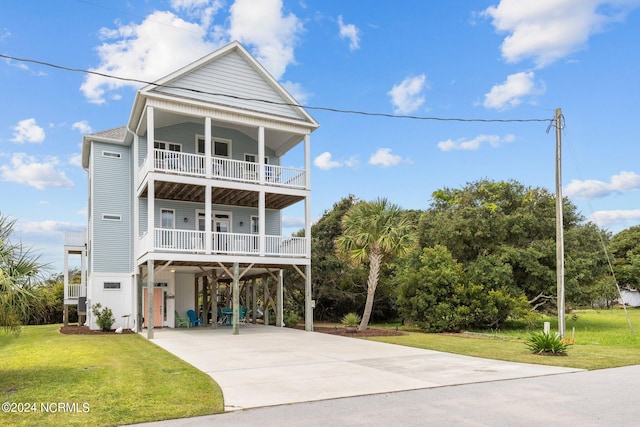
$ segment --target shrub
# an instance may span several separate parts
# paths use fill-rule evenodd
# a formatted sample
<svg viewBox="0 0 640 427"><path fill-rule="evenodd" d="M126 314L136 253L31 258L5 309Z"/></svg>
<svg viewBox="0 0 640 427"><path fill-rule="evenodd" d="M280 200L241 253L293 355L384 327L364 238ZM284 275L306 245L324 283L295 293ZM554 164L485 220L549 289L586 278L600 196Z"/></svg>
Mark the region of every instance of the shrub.
<svg viewBox="0 0 640 427"><path fill-rule="evenodd" d="M296 312L292 311L288 311L284 313L283 317L283 321L286 327L294 328L298 323L300 317Z"/></svg>
<svg viewBox="0 0 640 427"><path fill-rule="evenodd" d="M568 346L568 342L564 341L557 332L552 333L540 332L531 334L526 344L533 354L548 355L567 355Z"/></svg>
<svg viewBox="0 0 640 427"><path fill-rule="evenodd" d="M103 309L100 303L92 305L92 312L95 317L96 315L96 322L100 328L104 331L110 331L111 327L115 321L112 310L107 307Z"/></svg>
<svg viewBox="0 0 640 427"><path fill-rule="evenodd" d="M352 326L350 327L356 326L360 323L361 319L361 317L357 314L352 312L344 315L341 320L341 323L346 326Z"/></svg>

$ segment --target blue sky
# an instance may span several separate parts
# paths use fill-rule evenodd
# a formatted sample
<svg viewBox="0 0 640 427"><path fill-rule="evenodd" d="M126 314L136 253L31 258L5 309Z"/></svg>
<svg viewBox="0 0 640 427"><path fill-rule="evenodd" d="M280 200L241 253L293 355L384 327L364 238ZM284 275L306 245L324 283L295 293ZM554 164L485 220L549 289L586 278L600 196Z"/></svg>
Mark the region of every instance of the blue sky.
<svg viewBox="0 0 640 427"><path fill-rule="evenodd" d="M388 114L443 118L520 119L551 119L558 107L565 115L563 176L564 190L584 216L614 233L640 223L640 126L638 102L640 98L640 0L523 0L440 2L417 0L392 1L282 0L167 0L163 1L73 0L40 1L37 8L16 0L6 0L0 6L0 54L149 81L161 77L231 41L240 40L303 105ZM443 187L457 188L477 179L514 179L526 185L554 189L555 133L543 122L468 122L417 120L309 110L321 127L312 134L312 211L315 219L341 198L350 194L368 200L383 196L406 209L428 209L432 192ZM52 264L53 271L61 271L63 231L86 227L87 174L79 165L81 134L118 127L127 123L136 87L130 83L0 57L0 87L2 111L0 118L0 212L18 220L16 237ZM300 206L285 213L289 231L301 227Z"/></svg>

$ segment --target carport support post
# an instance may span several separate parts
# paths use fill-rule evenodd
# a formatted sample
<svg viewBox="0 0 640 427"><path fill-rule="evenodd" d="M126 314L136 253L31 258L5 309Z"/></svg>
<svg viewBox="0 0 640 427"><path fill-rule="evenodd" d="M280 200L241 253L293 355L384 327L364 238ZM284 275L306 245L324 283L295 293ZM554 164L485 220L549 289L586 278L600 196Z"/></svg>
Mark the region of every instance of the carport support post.
<svg viewBox="0 0 640 427"><path fill-rule="evenodd" d="M313 331L313 312L312 301L311 270L310 265L306 265L305 268L305 331Z"/></svg>
<svg viewBox="0 0 640 427"><path fill-rule="evenodd" d="M137 280L136 279L137 284L136 291L137 292L136 296L137 308L136 313L137 311L136 323L135 321L136 327L136 332L142 332L143 306L143 300L142 302L143 295L142 284L143 282L142 277L142 273L143 267L139 265L138 269Z"/></svg>
<svg viewBox="0 0 640 427"><path fill-rule="evenodd" d="M148 260L147 263L148 272L147 275L147 319L147 339L154 339L154 281L154 260Z"/></svg>
<svg viewBox="0 0 640 427"><path fill-rule="evenodd" d="M218 293L218 282L215 272L212 276L212 323L211 327L217 330L218 312L218 305L217 307L218 299L217 297Z"/></svg>
<svg viewBox="0 0 640 427"><path fill-rule="evenodd" d="M263 318L264 326L268 326L269 324L269 305L268 307L269 290L268 286L269 278L264 276L261 280L263 284L263 290L264 294L263 298Z"/></svg>
<svg viewBox="0 0 640 427"><path fill-rule="evenodd" d="M281 269L279 270L278 281L276 291L276 327L283 327L283 270Z"/></svg>
<svg viewBox="0 0 640 427"><path fill-rule="evenodd" d="M239 263L234 261L233 268L233 295L232 293L233 308L232 313L233 335L239 335Z"/></svg>
<svg viewBox="0 0 640 427"><path fill-rule="evenodd" d="M256 325L257 313L257 293L256 280L254 277L251 282L252 300L252 323Z"/></svg>

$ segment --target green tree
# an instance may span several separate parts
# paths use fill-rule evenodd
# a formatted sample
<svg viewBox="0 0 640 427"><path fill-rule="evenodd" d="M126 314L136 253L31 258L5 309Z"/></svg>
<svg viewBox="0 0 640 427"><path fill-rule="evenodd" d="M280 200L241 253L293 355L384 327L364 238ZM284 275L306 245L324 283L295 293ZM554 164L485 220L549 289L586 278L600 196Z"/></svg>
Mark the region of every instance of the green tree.
<svg viewBox="0 0 640 427"><path fill-rule="evenodd" d="M483 283L489 289L506 289L513 296L522 291L534 309L554 306L556 289L555 224L555 196L542 188L527 187L515 181L499 181L482 180L469 183L461 189L444 188L433 193L430 209L421 216L418 228L420 247L442 245L448 248L454 258L463 265L473 283ZM602 253L594 250L594 238L600 233L592 224L583 224L584 219L569 200L565 199L563 203L563 221L565 232L567 267L565 274L566 280L578 296L577 288L587 283L590 276L595 281L601 277ZM580 245L581 240L589 243L588 249Z"/></svg>
<svg viewBox="0 0 640 427"><path fill-rule="evenodd" d="M640 290L640 225L620 231L611 240L610 251L614 258L613 265L614 272L620 286L627 289L636 289Z"/></svg>
<svg viewBox="0 0 640 427"><path fill-rule="evenodd" d="M481 283L470 282L462 264L456 261L446 247L439 245L432 248L424 248L420 257L410 257L398 277L399 288L398 301L400 311L405 319L416 323L420 328L430 332L459 331L466 328L499 328L509 317L522 318L529 310L528 302L521 293L515 295L507 289L492 289Z"/></svg>
<svg viewBox="0 0 640 427"><path fill-rule="evenodd" d="M367 281L367 296L364 311L360 325L360 329L367 329L372 310L381 267L386 258L390 256L401 256L409 252L415 244L414 228L407 215L396 205L389 203L387 199L383 198L368 202L362 201L353 206L344 216L342 220L342 227L343 233L336 241L336 246L341 257L352 265L358 266L365 262L369 263L369 273Z"/></svg>
<svg viewBox="0 0 640 427"><path fill-rule="evenodd" d="M38 257L34 255L20 243L18 244L11 243L10 236L15 228L15 220L11 220L0 214L0 326L16 334L20 333L20 327L24 320L29 318L31 314L41 312L44 308L39 288L40 273L45 266L39 262Z"/></svg>

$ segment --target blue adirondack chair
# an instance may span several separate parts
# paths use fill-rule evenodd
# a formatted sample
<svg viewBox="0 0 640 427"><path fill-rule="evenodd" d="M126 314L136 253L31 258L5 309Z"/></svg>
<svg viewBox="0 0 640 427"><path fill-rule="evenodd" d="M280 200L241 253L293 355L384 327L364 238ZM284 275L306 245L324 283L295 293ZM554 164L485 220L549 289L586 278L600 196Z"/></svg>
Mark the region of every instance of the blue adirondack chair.
<svg viewBox="0 0 640 427"><path fill-rule="evenodd" d="M203 321L201 316L197 318L196 312L193 310L187 310L187 315L192 326L196 326L198 324L203 325Z"/></svg>

